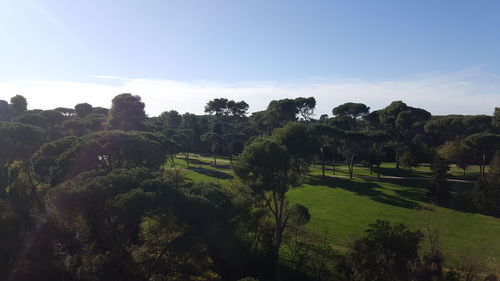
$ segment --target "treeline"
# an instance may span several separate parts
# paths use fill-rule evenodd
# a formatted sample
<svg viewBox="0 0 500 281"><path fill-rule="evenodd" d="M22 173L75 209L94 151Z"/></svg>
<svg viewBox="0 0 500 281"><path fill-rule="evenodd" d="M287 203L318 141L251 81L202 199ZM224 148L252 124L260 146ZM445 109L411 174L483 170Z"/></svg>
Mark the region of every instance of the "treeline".
<svg viewBox="0 0 500 281"><path fill-rule="evenodd" d="M27 110L27 100L19 95L0 103L0 280L236 280L249 276L265 280L458 280L463 271L443 271L444 257L435 244L423 256L420 250L423 234L407 230L405 226L379 221L372 225L365 238L358 240L348 254L331 248L325 239L306 232L303 226L311 218L306 207L299 205L290 205L286 199L286 190L298 186L312 161L322 163L324 177L329 164L335 174L335 161L346 161L351 177L356 173L354 163L363 163L380 175L380 164L384 161L395 162L396 167L413 167L421 163L435 162L436 172L450 161L465 169L472 164L481 164L481 178L477 188L477 206L489 214L499 215L500 197L498 190L499 158L493 156L500 143L500 108L496 108L493 116L431 116L430 112L395 101L382 110L372 111L364 104L348 103L332 108L332 117L324 115L317 119L312 118L317 101L312 97L271 101L266 110L248 115L248 103L221 98L209 101L205 108L206 115L181 114L174 110L166 111L157 117L147 117L141 97L123 93L114 98L110 110L84 103L71 108L56 108L52 110ZM213 165L217 166L217 155L228 156L237 178L228 185L186 181L182 169L166 168L164 164L180 153L184 154L188 167L193 153L213 154ZM439 172L434 185L438 190L429 195L438 202L442 199ZM284 262L282 249L285 244L289 258ZM495 158L489 173L483 167Z"/></svg>

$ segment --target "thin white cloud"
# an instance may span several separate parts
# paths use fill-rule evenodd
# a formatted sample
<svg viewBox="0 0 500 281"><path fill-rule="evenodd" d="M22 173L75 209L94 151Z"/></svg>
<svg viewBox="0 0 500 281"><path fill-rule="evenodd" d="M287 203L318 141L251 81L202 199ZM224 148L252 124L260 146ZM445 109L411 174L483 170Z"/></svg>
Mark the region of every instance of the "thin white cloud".
<svg viewBox="0 0 500 281"><path fill-rule="evenodd" d="M458 73L446 75L433 75L397 81L367 81L358 79L338 81L309 81L297 83L263 82L221 83L206 81L196 81L192 82L152 79L130 79L120 78L123 83L119 85L112 85L97 83L65 82L61 81L16 81L0 82L0 99L7 99L16 94L23 94L28 100L30 108L51 109L59 106L72 107L77 103L88 102L95 106L110 107L112 98L121 93L132 93L141 96L146 105L146 111L152 117L166 110L175 109L182 112L202 113L205 103L213 98L222 97L237 100L244 100L250 104L250 112L264 109L271 100L277 99L314 96L317 101L316 116L330 113L333 107L346 102L362 102L374 109L384 108L393 100L402 100L412 106L424 108L434 114L492 114L494 107L500 105L500 77L490 74L481 75L480 71L469 70Z"/></svg>

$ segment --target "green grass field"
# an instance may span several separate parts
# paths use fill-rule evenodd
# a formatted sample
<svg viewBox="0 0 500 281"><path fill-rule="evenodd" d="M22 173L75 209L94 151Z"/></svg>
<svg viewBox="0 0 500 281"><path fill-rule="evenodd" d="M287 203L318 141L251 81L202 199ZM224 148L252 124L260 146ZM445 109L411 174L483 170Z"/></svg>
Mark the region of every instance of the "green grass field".
<svg viewBox="0 0 500 281"><path fill-rule="evenodd" d="M307 226L308 229L320 235L326 233L332 245L340 248L349 246L354 239L363 235L364 230L377 219L384 219L394 222L402 222L414 230L424 228L425 209L432 208L431 224L439 229L443 249L449 257L449 264L453 265L461 256L474 254L479 256L489 267L500 267L500 219L475 213L470 203L470 193L474 184L463 182L452 182L455 188L453 199L445 206L434 206L428 203L426 194L429 183L425 178L430 176L430 168L424 166L417 168L411 175L406 171L395 171L393 163L384 163L382 167L384 176L420 177L423 179L391 179L359 178L349 179L346 166L342 165L336 166L336 177L331 177L332 171L330 166L327 179L322 179L320 165L313 165L302 186L290 190L287 195L291 203L299 203L308 207L311 214L311 220ZM229 160L218 158L217 163L219 167L215 168L210 165L213 160L209 157L199 156L191 160L189 169L183 158L179 157L175 159L177 167L185 169L187 180L196 181L208 181L223 184L234 177L229 167ZM464 178L460 169L452 168L451 172L454 178L470 180L477 176L478 168L472 167ZM370 176L369 168L359 166L355 167L355 175Z"/></svg>

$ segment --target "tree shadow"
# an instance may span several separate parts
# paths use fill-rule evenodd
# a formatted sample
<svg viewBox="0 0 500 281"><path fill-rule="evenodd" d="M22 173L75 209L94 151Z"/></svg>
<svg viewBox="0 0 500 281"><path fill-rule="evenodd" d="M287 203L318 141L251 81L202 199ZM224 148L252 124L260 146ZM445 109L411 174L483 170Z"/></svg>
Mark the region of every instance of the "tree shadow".
<svg viewBox="0 0 500 281"><path fill-rule="evenodd" d="M307 183L314 186L326 186L332 188L340 188L357 194L361 196L367 196L373 200L381 203L409 209L414 209L420 206L417 202L413 201L417 198L421 198L421 196L416 194L408 193L403 196L397 196L385 193L377 189L385 189L385 187L374 181L354 181L349 179L339 178L331 178L323 179L319 177L311 177Z"/></svg>
<svg viewBox="0 0 500 281"><path fill-rule="evenodd" d="M199 160L200 159L189 158L188 160L190 164L197 165L201 165L210 166L210 164L206 162ZM185 158L182 158L182 160L185 160Z"/></svg>
<svg viewBox="0 0 500 281"><path fill-rule="evenodd" d="M191 165L208 166L213 167L213 163L212 159L210 162L205 162L201 160L192 158L191 159L190 157L189 162ZM229 164L216 164L218 165L214 168L227 169L231 168ZM183 160L185 160L184 158Z"/></svg>
<svg viewBox="0 0 500 281"><path fill-rule="evenodd" d="M186 169L191 170L200 174L219 179L225 179L223 180L233 179L233 176L229 174L219 171L211 169L190 167Z"/></svg>
<svg viewBox="0 0 500 281"><path fill-rule="evenodd" d="M429 173L421 171L415 170L413 170L410 174L409 170L405 169L402 168L398 170L394 168L380 167L380 174L383 176L388 176L409 177L425 177L430 175L430 171ZM376 173L376 169L374 169L375 171Z"/></svg>

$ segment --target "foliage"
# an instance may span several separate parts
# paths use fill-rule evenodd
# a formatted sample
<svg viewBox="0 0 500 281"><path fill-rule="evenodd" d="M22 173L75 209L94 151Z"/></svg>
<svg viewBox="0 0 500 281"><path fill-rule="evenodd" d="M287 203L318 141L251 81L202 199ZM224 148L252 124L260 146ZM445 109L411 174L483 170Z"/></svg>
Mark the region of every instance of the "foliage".
<svg viewBox="0 0 500 281"><path fill-rule="evenodd" d="M413 232L408 230L406 226L402 224L397 224L393 226L387 221L378 220L374 223L370 224L370 228L366 232L366 236L354 242L351 250L348 255L348 261L352 269L353 280L394 281L398 281L411 280L413 272L413 267L418 261L418 253L419 245L423 238L423 234L419 231Z"/></svg>
<svg viewBox="0 0 500 281"><path fill-rule="evenodd" d="M27 111L27 102L26 98L21 95L16 95L10 99L10 105L13 112L14 116L18 116L22 114Z"/></svg>
<svg viewBox="0 0 500 281"><path fill-rule="evenodd" d="M438 153L440 156L457 165L457 167L462 168L465 175L465 172L472 159L471 151L460 141L448 141L438 148Z"/></svg>
<svg viewBox="0 0 500 281"><path fill-rule="evenodd" d="M115 96L110 110L85 103L77 104L74 109L59 107L53 110L27 110L27 100L20 95L0 104L0 280L237 280L249 275L260 279L315 280L366 280L366 268L377 265L369 280L381 278L404 280L410 275L420 281L436 278L451 280L459 275L475 276L477 267L465 262L457 271L441 272L445 258L441 251L430 251L414 259L411 232L401 227L378 222L347 256L336 247L345 245L368 219L392 217L411 222L417 206L428 204L424 192L429 175L424 166L416 167L414 176L423 180L383 179L380 175L408 175L403 171L393 171L385 161L394 161L409 165L423 162L442 144L439 154L463 167L480 163L483 175L474 192L477 207L495 216L498 169L493 154L498 145L497 109L494 116L432 116L424 110L395 101L385 108L370 113L366 104L348 103L333 108L333 119L325 115L316 120L313 115L317 100L303 97L271 101L266 109L247 118L248 103L220 98L208 101L205 116L168 110L158 117L147 117L141 97L128 94ZM449 231L479 238L473 245L480 245L491 257L497 246L483 247L497 227L495 218L467 213L468 190L465 184L457 184L459 188L448 208L436 207L447 219L444 223ZM438 201L445 197L447 168L441 158L433 167L431 195ZM472 245L447 233L445 242L455 251L459 244L468 250ZM361 241L382 247L376 253L354 256L354 251L378 249L374 247L361 247ZM354 179L353 174L356 166L360 176L370 176L374 164L381 179ZM321 237L308 231L322 232L327 226L334 230L334 235ZM352 179L326 177L327 164L334 175L351 175ZM485 173L485 164L493 158L489 174ZM183 151L186 165L176 155ZM214 167L210 167L208 153L212 154ZM464 179L455 169L452 176ZM241 152L234 165L231 158ZM304 189L290 189L304 183ZM320 158L321 168L315 163Z"/></svg>
<svg viewBox="0 0 500 281"><path fill-rule="evenodd" d="M495 216L500 217L500 151L497 151L491 162L489 166L490 168L489 172L484 179L480 179L477 184L473 192L473 197L475 206L480 210L488 214Z"/></svg>
<svg viewBox="0 0 500 281"><path fill-rule="evenodd" d="M134 96L130 94L122 94L115 97L112 101L112 105L111 109L109 113L109 117L108 121L110 128L114 129L129 130L135 130L140 129L142 125L141 123L146 119L146 115L144 111L144 104L139 96Z"/></svg>
<svg viewBox="0 0 500 281"><path fill-rule="evenodd" d="M448 161L438 156L437 155L433 162L431 167L433 174L429 191L429 196L437 202L442 203L449 199L451 195L451 185L447 179L449 168L450 170Z"/></svg>
<svg viewBox="0 0 500 281"><path fill-rule="evenodd" d="M296 185L297 179L291 170L291 158L285 147L271 139L260 138L255 140L244 149L233 168L235 173L241 181L250 187L254 195L265 202L266 207L272 214L274 221L274 256L276 268L276 279L281 281L281 276L279 260L279 256L283 235L288 223L290 216L290 212L285 194L290 187Z"/></svg>

